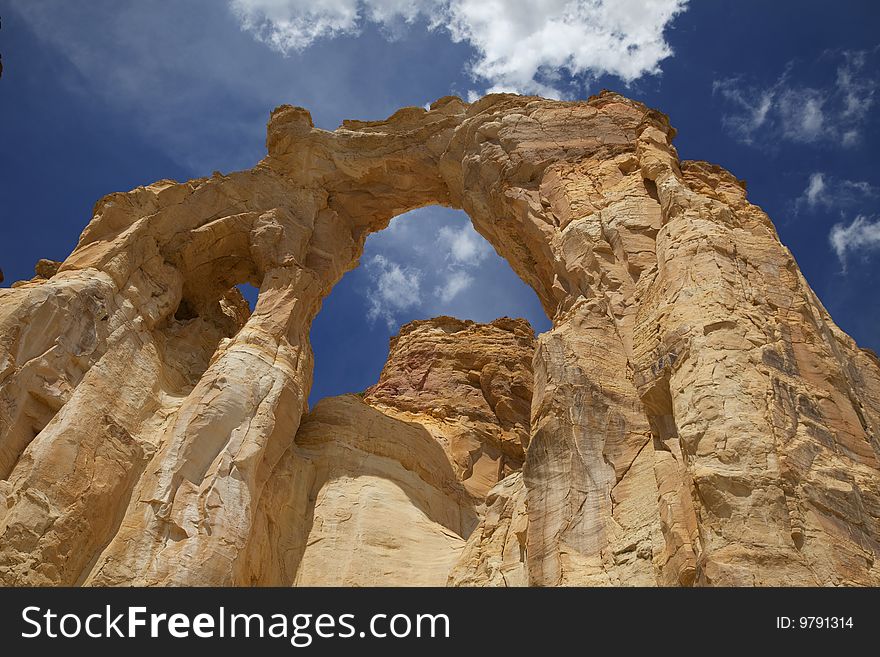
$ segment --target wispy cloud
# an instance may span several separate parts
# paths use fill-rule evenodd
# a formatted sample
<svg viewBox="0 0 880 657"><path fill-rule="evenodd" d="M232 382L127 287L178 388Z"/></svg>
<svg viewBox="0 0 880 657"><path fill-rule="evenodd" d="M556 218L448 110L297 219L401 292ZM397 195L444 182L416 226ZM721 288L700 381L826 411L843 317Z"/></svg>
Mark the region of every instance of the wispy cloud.
<svg viewBox="0 0 880 657"><path fill-rule="evenodd" d="M833 226L829 234L829 241L845 272L847 267L848 257L853 254L867 255L868 253L880 250L880 220L872 220L860 214L847 225L843 223L839 223Z"/></svg>
<svg viewBox="0 0 880 657"><path fill-rule="evenodd" d="M437 276L442 281L434 289L434 296L444 303L448 303L470 288L475 278L467 271L476 269L493 251L488 242L475 231L470 223L465 223L458 229L448 226L441 227L437 234L436 243L441 249L446 266L437 270Z"/></svg>
<svg viewBox="0 0 880 657"><path fill-rule="evenodd" d="M525 311L525 300L535 301L535 309L539 312L533 292L529 291L483 237L479 235L463 212L434 207L420 209L395 218L385 231L369 236L365 249L363 274L367 282L361 287L369 322L383 321L391 330L408 318L446 314L487 322L503 314L532 314Z"/></svg>
<svg viewBox="0 0 880 657"><path fill-rule="evenodd" d="M447 303L451 301L462 292L468 289L474 281L473 277L465 271L452 271L446 273L446 278L442 285L439 285L434 288L434 295L439 298L442 302Z"/></svg>
<svg viewBox="0 0 880 657"><path fill-rule="evenodd" d="M372 322L381 319L391 328L395 327L401 315L406 311L422 307L429 302L449 303L470 288L475 281L474 274L492 252L491 246L473 228L469 222L456 226L444 225L437 228L432 241L434 249L423 249L407 227L414 218L398 217L392 221L387 231L386 242L391 248L366 260L366 270L370 278L370 286L365 292L368 308L367 318ZM393 246L398 242L408 249L398 252Z"/></svg>
<svg viewBox="0 0 880 657"><path fill-rule="evenodd" d="M438 244L445 249L447 258L453 265L472 266L477 265L489 255L492 251L491 247L486 240L477 233L470 224L463 224L459 230L448 226L443 227L438 231L437 238Z"/></svg>
<svg viewBox="0 0 880 657"><path fill-rule="evenodd" d="M390 329L394 329L398 314L421 304L421 284L423 272L415 268L402 266L381 255L375 255L366 264L366 268L373 284L367 292L368 306L367 318L372 322L382 318Z"/></svg>
<svg viewBox="0 0 880 657"><path fill-rule="evenodd" d="M878 195L878 188L865 181L854 181L846 179L840 179L821 172L813 172L809 177L807 185L804 191L795 203L795 212L805 209L812 211L819 209L842 209L854 205Z"/></svg>
<svg viewBox="0 0 880 657"><path fill-rule="evenodd" d="M69 90L92 102L108 107L192 175L209 175L213 169L227 170L252 166L264 154L263 141L268 111L283 100L295 99L294 90L319 84L305 78L314 70L308 66L292 75L290 71L268 65L273 59L238 29L223 5L197 0L180 3L112 2L105 0L73 3L54 0L32 0L15 4L13 9L48 49L64 56L80 75L66 78Z"/></svg>
<svg viewBox="0 0 880 657"><path fill-rule="evenodd" d="M868 53L863 51L843 52L845 62L837 69L837 88L843 95L843 116L859 119L864 118L873 103L877 87L877 79L865 78L862 73L868 63Z"/></svg>
<svg viewBox="0 0 880 657"><path fill-rule="evenodd" d="M453 41L469 43L477 54L470 67L470 73L483 91L513 91L555 97L567 96L570 91L559 86L559 70L564 69L573 76L587 79L606 74L616 75L626 82L660 72L660 62L672 54L663 32L677 14L684 11L688 0L517 0L514 6L507 0L229 0L229 5L244 29L282 54L305 50L317 40L355 34L368 22L379 24L390 34L421 19L432 30L445 29Z"/></svg>
<svg viewBox="0 0 880 657"><path fill-rule="evenodd" d="M826 190L825 175L820 172L812 173L809 179L808 185L801 198L811 209L822 203L827 203L828 199L827 195L825 194Z"/></svg>
<svg viewBox="0 0 880 657"><path fill-rule="evenodd" d="M769 85L756 84L742 77L734 77L714 81L713 92L724 100L730 109L722 118L723 125L737 139L747 144L762 145L773 144L780 140L805 143L831 143L846 147L857 145L861 140L869 110L874 103L878 80L876 62L868 61L876 57L876 52L847 51L837 54L838 62L833 79L829 79L826 85L817 87L799 83L796 63L791 62L777 80Z"/></svg>
<svg viewBox="0 0 880 657"><path fill-rule="evenodd" d="M429 47L418 49L419 33L405 56L392 44L369 38L316 43L306 51L286 58L255 40L225 3L214 0L155 0L148 2L129 0L91 0L82 3L65 0L29 0L2 4L32 31L49 58L62 57L75 69L61 79L64 93L72 92L84 106L94 103L111 112L126 127L179 165L188 176L210 175L213 170L229 171L253 166L265 153L265 131L270 109L284 102L309 108L318 127L333 129L345 118L385 117L403 105L432 101L468 83L464 75L449 79L453 66L436 66L436 58L466 58L465 50L434 34ZM383 66L365 66L365 61L383 61ZM327 3L300 3L304 6L323 6ZM169 173L163 168L157 177Z"/></svg>

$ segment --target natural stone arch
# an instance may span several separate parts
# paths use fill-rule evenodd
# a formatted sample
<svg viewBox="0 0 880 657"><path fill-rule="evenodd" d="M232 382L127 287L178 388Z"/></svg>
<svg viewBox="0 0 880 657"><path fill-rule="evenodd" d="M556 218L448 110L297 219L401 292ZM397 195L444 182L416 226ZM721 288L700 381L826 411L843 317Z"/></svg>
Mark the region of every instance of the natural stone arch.
<svg viewBox="0 0 880 657"><path fill-rule="evenodd" d="M305 409L313 369L308 327L333 285L358 262L366 237L403 212L434 203L460 208L520 277L535 290L554 327L540 338L536 357L531 439L526 459L529 581L534 584L827 583L840 577L874 583L877 572L850 564L877 537L876 526L855 521L856 541L810 514L810 472L787 457L786 444L803 439L803 430L786 423L795 399L806 424L834 441L814 448L833 454L844 445L847 471L833 480L876 481L878 397L859 390L880 390L878 366L828 319L762 211L746 202L743 184L715 166L678 162L665 116L608 92L578 104L498 94L471 104L445 97L427 109L405 108L383 122L346 122L335 132L316 130L306 110L284 106L271 113L265 159L251 170L178 184L168 180L101 200L78 245L55 276L5 293L0 319L0 381L4 403L0 461L8 465L0 571L6 583L236 584L273 548L254 549L254 520L260 496ZM249 319L228 289L245 280L259 286L259 300ZM50 419L31 437L32 400L44 400ZM58 375L52 400L38 374L47 361ZM806 367L836 374L823 382L799 373ZM24 319L37 307L47 316L38 330ZM814 537L809 551L800 546L807 526ZM76 323L67 308L78 302Z"/></svg>

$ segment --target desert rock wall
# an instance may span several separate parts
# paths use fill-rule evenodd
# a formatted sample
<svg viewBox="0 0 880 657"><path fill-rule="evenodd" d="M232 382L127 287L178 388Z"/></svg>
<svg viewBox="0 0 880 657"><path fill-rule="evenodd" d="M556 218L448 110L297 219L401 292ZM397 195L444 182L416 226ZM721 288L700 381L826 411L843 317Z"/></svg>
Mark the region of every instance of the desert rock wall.
<svg viewBox="0 0 880 657"><path fill-rule="evenodd" d="M744 184L716 165L678 160L666 116L607 91L582 103L493 94L471 104L447 96L426 109L406 107L382 122L347 121L333 133L315 128L307 111L283 105L271 114L265 159L250 170L181 183L165 180L99 200L74 252L58 267L42 267L34 279L0 291L0 529L0 582L8 585L257 584L342 574L320 572L355 536L328 519L379 498L413 531L400 544L433 546L431 583L447 570L451 583L559 585L878 585L880 363L834 325L761 209L748 203ZM536 292L554 327L537 339L532 362L494 371L488 361L432 382L430 408L408 375L419 369L391 359L380 382L360 400L329 401L304 420L313 367L308 330L323 298L360 257L366 237L403 212L431 203L463 209L492 246ZM397 494L415 481L405 459L376 465L376 447L350 452L370 432L360 422L375 412L393 422L417 422L438 447L455 485L452 497L429 483L411 508ZM388 559L387 583L406 583L408 557L377 535L375 550L347 562L355 580L381 552ZM298 496L315 494L323 546L296 557L311 575L292 570L291 555L315 527ZM440 340L412 354L452 364L468 350ZM250 314L232 287L246 281L260 288L258 304ZM291 446L304 438L321 456L297 456ZM318 430L329 423L351 439L347 442ZM296 527L280 526L282 509L304 509L288 515ZM456 512L473 526L449 528ZM405 443L410 431L388 431Z"/></svg>

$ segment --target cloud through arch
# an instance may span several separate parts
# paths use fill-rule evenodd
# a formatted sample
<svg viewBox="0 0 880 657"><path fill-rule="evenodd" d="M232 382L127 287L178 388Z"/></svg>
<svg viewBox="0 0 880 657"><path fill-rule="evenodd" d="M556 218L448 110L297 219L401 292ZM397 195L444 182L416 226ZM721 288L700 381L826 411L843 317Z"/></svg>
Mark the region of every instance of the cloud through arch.
<svg viewBox="0 0 880 657"><path fill-rule="evenodd" d="M487 322L503 315L525 316L538 331L547 330L549 323L534 292L512 270L509 265L474 228L463 211L431 206L409 212L394 218L386 229L370 236L366 243L361 266L353 273L368 321L374 327L384 326L390 331L396 331L400 324L415 318L447 315Z"/></svg>

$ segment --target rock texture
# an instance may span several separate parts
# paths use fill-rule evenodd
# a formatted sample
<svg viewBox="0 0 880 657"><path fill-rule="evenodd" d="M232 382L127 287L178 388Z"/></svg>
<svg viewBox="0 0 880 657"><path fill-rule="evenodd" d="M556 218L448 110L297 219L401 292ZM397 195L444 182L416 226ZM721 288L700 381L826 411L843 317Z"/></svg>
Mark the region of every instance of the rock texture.
<svg viewBox="0 0 880 657"><path fill-rule="evenodd" d="M445 585L456 566L456 583L481 566L479 556L464 548L493 496L485 497L502 476L522 467L523 447L519 440L528 440L534 336L526 321L503 318L487 325L445 317L406 324L391 341L389 358L378 383L360 397L352 395L322 400L303 420L294 440L275 468L260 499L256 532L246 562L258 567L247 575L248 583L283 585Z"/></svg>
<svg viewBox="0 0 880 657"><path fill-rule="evenodd" d="M503 318L486 325L444 317L407 324L391 342L389 357L378 383L365 392L365 401L387 415L423 425L444 449L458 478L473 495L482 499L496 483L512 472L521 470L528 444L532 393L532 362L535 350L534 332L526 321Z"/></svg>
<svg viewBox="0 0 880 657"><path fill-rule="evenodd" d="M495 94L470 104L451 97L374 122L347 121L334 132L315 129L305 109L281 106L270 115L266 159L248 171L179 183L166 180L100 200L74 251L59 267L41 263L36 278L0 292L0 582L9 585L137 584L414 583L570 585L880 585L880 362L835 326L762 211L747 201L744 184L716 165L678 160L667 117L618 95L605 92L582 103ZM431 204L462 208L478 230L536 292L554 327L538 338L530 369L528 331L507 319L493 327L517 346L499 365L494 330L444 318L403 330L381 380L365 397L328 400L304 417L312 369L309 328L323 298L360 257L366 237L405 211ZM252 315L233 286L244 281L261 289ZM523 416L531 388L530 418Z"/></svg>
<svg viewBox="0 0 880 657"><path fill-rule="evenodd" d="M303 420L294 445L285 453L264 493L258 512L258 524L273 529L271 543L258 534L249 549L270 556L268 568L265 559L255 555L246 561L260 568L248 573L249 583L316 585L444 585L476 521L474 503L453 472L444 451L423 427L384 416L353 395L323 400Z"/></svg>

